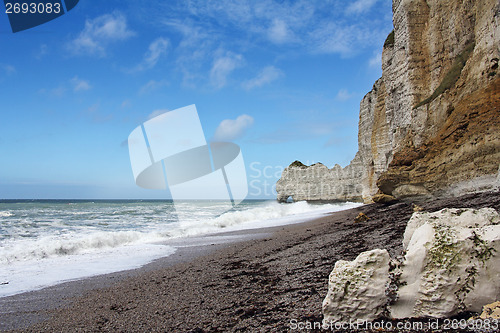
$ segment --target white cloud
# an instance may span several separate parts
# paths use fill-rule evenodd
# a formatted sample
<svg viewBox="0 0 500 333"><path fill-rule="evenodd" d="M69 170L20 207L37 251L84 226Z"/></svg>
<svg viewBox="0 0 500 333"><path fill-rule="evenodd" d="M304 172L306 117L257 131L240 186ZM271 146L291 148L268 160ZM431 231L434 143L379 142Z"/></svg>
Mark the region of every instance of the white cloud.
<svg viewBox="0 0 500 333"><path fill-rule="evenodd" d="M353 54L359 50L377 44L386 37L388 25L392 25L391 17L381 19L380 15L390 9L391 0L321 1L300 0L292 1L275 1L271 0L234 2L230 0L221 0L209 2L205 0L190 0L181 5L174 6L167 4L161 5L166 7L162 13L167 13L162 19L163 23L169 25L189 25L191 31L196 31L195 38L201 33L207 33L206 39L202 40L196 39L200 44L213 43L220 47L219 41L223 40L226 44L234 41L240 45L251 46L259 45L264 39L277 44L283 44L293 41L295 46L301 48L301 52L312 53L318 53L318 45L323 45L320 51L324 53L339 53L345 56ZM346 13L351 14L361 13L370 10L376 13L371 17L367 17L362 20L345 19ZM186 40L193 41L192 34L184 34ZM189 17L180 24L177 17ZM330 29L322 34L318 33L333 26L334 30ZM326 45L320 42L327 37ZM235 41L234 35L242 37ZM327 38L333 34L337 38ZM382 30L381 36L376 35ZM333 33L338 30L338 36ZM373 39L374 34L379 38Z"/></svg>
<svg viewBox="0 0 500 333"><path fill-rule="evenodd" d="M241 65L242 61L242 56L238 54L233 54L229 52L226 55L218 57L214 60L212 67L210 71L210 81L213 87L217 88L221 88L225 86L227 82L227 78L235 69Z"/></svg>
<svg viewBox="0 0 500 333"><path fill-rule="evenodd" d="M85 54L89 55L106 56L106 46L112 42L125 40L136 34L128 28L125 16L119 13L115 12L113 13L100 16L92 20L86 20L84 28L77 38L70 42L67 46L72 53L79 55Z"/></svg>
<svg viewBox="0 0 500 333"><path fill-rule="evenodd" d="M292 4L266 0L262 1L206 1L194 0L181 2L176 5L166 2L160 5L162 15L156 19L169 28L180 33L180 41L172 52L176 57L176 66L183 76L183 85L193 87L206 82L206 76L210 78L209 83L215 87L220 87L226 84L227 73L243 65L238 59L223 57L218 50L223 49L233 50L233 54L240 54L265 41L267 48L270 41L277 44L292 41L296 44L294 29L301 26L312 14L312 7L308 1L300 0Z"/></svg>
<svg viewBox="0 0 500 333"><path fill-rule="evenodd" d="M356 95L353 93L349 93L349 91L345 89L341 89L337 94L336 98L341 101L345 101L350 99Z"/></svg>
<svg viewBox="0 0 500 333"><path fill-rule="evenodd" d="M210 78L209 83L215 86L222 86L227 83L221 65L228 65L226 72L231 72L234 60L225 61L221 59L217 64L212 60L221 48L243 56L258 49L267 49L283 59L312 54L339 54L343 57L350 57L378 46L382 43L392 27L391 15L383 15L391 12L391 0L381 0L377 2L341 1L336 0L322 1L299 0L289 1L264 0L258 1L247 0L235 2L231 0L208 1L204 0L191 0L179 2L154 2L157 16L147 18L165 26L169 32L178 33L178 38L172 37L172 56L176 56L176 67L183 77L183 85L193 87L206 82L206 77ZM347 7L353 13L370 8L371 12L361 20L346 14ZM145 3L140 6L152 6Z"/></svg>
<svg viewBox="0 0 500 333"><path fill-rule="evenodd" d="M317 30L311 33L311 40L316 41L314 47L315 51L321 53L338 53L346 55L351 52L352 37L350 32L349 34L349 30L342 27L337 26L333 21L325 26L317 29Z"/></svg>
<svg viewBox="0 0 500 333"><path fill-rule="evenodd" d="M169 44L168 40L162 37L158 38L150 44L148 51L146 54L144 59L144 63L147 68L151 68L155 66L157 63L161 55L166 53L167 48Z"/></svg>
<svg viewBox="0 0 500 333"><path fill-rule="evenodd" d="M160 81L155 80L151 80L148 82L139 89L139 94L143 95L144 94L150 93L168 85L169 84L168 81L164 80L158 80Z"/></svg>
<svg viewBox="0 0 500 333"><path fill-rule="evenodd" d="M375 4L378 0L358 0L354 2L353 2L347 7L346 12L348 14L360 14L369 11Z"/></svg>
<svg viewBox="0 0 500 333"><path fill-rule="evenodd" d="M70 81L73 86L73 90L74 92L83 91L91 89L91 86L89 82L90 81L79 79L78 76L73 77Z"/></svg>
<svg viewBox="0 0 500 333"><path fill-rule="evenodd" d="M216 141L231 141L239 138L243 136L247 129L253 125L254 119L248 115L244 114L235 119L227 119L222 121L217 128L214 135L213 140Z"/></svg>
<svg viewBox="0 0 500 333"><path fill-rule="evenodd" d="M247 81L243 82L242 87L248 90L258 87L260 87L273 81L279 78L283 75L282 71L278 69L273 66L267 66L259 72L257 76Z"/></svg>
<svg viewBox="0 0 500 333"><path fill-rule="evenodd" d="M131 71L140 71L150 69L156 66L159 60L162 55L166 54L169 44L169 40L161 37L155 40L149 45L148 50L145 54L142 62Z"/></svg>
<svg viewBox="0 0 500 333"><path fill-rule="evenodd" d="M259 1L245 1L221 0L215 1L197 0L185 1L186 6L169 7L172 13L178 17L179 12L185 12L189 17L204 18L203 22L217 29L217 33L233 32L235 28L244 32L254 34L263 34L267 35L275 33L277 37L283 37L282 33L287 32L293 32L301 28L307 27L309 22L316 12L323 12L327 10L335 11L337 5L327 1L312 1L308 0L286 1L265 0ZM210 24L211 20L207 20L206 18L216 19L217 27Z"/></svg>
<svg viewBox="0 0 500 333"><path fill-rule="evenodd" d="M382 53L379 51L378 51L374 53L373 57L369 59L369 65L370 67L374 67L381 68L382 64Z"/></svg>
<svg viewBox="0 0 500 333"><path fill-rule="evenodd" d="M163 21L166 26L177 31L181 34L181 40L174 51L177 56L176 62L176 66L183 76L182 84L185 86L194 87L200 81L206 80L207 75L204 68L213 65L210 63L211 55L218 46L216 40L217 33L211 30L211 27L201 27L188 19L182 21L176 18Z"/></svg>
<svg viewBox="0 0 500 333"><path fill-rule="evenodd" d="M293 39L292 34L292 32L290 31L286 22L280 19L274 19L268 31L268 36L271 41L277 44L281 44L289 41Z"/></svg>
<svg viewBox="0 0 500 333"><path fill-rule="evenodd" d="M313 53L328 54L336 53L344 57L349 57L354 55L363 49L376 47L379 48L382 44L387 34L386 30L371 27L362 21L358 21L351 24L340 24L337 22L328 22L318 28L310 33L309 37L311 45L311 49Z"/></svg>

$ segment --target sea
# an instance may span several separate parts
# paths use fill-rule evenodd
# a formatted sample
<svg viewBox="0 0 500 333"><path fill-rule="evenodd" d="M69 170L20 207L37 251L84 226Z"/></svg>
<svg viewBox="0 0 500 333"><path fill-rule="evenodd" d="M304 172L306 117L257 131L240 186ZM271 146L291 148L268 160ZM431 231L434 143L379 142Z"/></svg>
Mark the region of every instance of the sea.
<svg viewBox="0 0 500 333"><path fill-rule="evenodd" d="M313 204L307 202L279 203L273 200L254 200L244 201L232 209L220 215L213 214L220 211L220 203L216 201L198 201L176 202L161 200L0 200L0 297L8 296L39 289L63 282L140 267L154 260L175 253L176 248L167 242L174 238L184 238L231 231L283 225L311 220L332 212L351 208L361 205L357 203ZM176 206L184 212L181 220L176 213Z"/></svg>

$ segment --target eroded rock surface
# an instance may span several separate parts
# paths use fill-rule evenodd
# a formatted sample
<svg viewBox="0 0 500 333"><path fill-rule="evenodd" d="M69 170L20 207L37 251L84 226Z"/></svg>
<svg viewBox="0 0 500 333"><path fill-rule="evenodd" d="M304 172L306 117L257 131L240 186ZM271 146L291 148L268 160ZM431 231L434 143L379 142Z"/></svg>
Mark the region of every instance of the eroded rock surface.
<svg viewBox="0 0 500 333"><path fill-rule="evenodd" d="M396 318L421 317L431 317L438 318L449 317L463 311L480 311L483 305L491 303L500 298L500 255L500 215L492 208L476 209L445 209L432 213L418 212L412 216L405 231L403 246L407 252L402 267L401 286L398 292L399 300L392 306L391 315Z"/></svg>
<svg viewBox="0 0 500 333"><path fill-rule="evenodd" d="M500 57L500 3L496 0L468 0L459 2L447 0L393 0L393 19L394 29L385 42L382 57L382 76L360 103L358 138L358 151L351 164L343 169L337 165L330 169L324 166L300 167L292 165L286 168L277 184L278 200L291 196L296 200L362 200L369 203L378 191L399 198L438 195L457 195L500 188L500 80L498 64Z"/></svg>
<svg viewBox="0 0 500 333"><path fill-rule="evenodd" d="M296 161L284 170L280 180L276 183L277 199L281 202L285 202L291 196L295 202L304 200L319 201L323 200L328 201L336 200L339 201L363 201L362 194L363 188L359 181L363 176L363 169L360 163L351 164L345 168L335 165L332 169L328 169L325 165L318 163L310 166L306 166L301 163Z"/></svg>
<svg viewBox="0 0 500 333"><path fill-rule="evenodd" d="M381 316L387 309L388 300L385 294L387 286L390 282L389 275L389 266L390 258L387 250L377 249L361 253L353 262L342 260L337 261L333 270L330 275L328 293L323 302L324 323L335 322L347 322L352 319L356 320L371 321Z"/></svg>
<svg viewBox="0 0 500 333"><path fill-rule="evenodd" d="M398 265L396 259L391 260L387 251L378 249L361 253L353 262L338 260L330 275L327 295L323 302L324 322L370 321L387 314L396 319L411 318L446 318L465 311L480 312L483 306L500 299L500 220L500 216L494 208L467 209L446 208L436 212L415 212L409 221L404 234L403 248L406 252L403 262Z"/></svg>

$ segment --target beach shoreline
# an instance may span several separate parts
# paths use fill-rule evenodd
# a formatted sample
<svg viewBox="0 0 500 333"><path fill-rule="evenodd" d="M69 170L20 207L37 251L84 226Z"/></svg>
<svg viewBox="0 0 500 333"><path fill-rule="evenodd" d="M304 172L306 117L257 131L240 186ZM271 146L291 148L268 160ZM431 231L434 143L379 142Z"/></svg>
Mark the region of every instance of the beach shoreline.
<svg viewBox="0 0 500 333"><path fill-rule="evenodd" d="M162 242L163 245L175 246L176 251L172 254L156 259L138 268L118 271L106 274L95 275L62 282L42 288L8 296L0 297L0 331L22 329L49 318L45 313L70 304L73 299L93 290L109 287L118 281L150 272L156 270L192 260L222 248L230 244L269 236L277 227L255 229L246 229L191 237L177 238Z"/></svg>
<svg viewBox="0 0 500 333"><path fill-rule="evenodd" d="M29 331L165 331L188 332L232 331L289 331L293 322L321 322L321 303L326 294L328 276L337 260L353 260L359 253L376 248L386 248L392 256L401 255L401 243L406 224L413 211L411 202L400 202L389 206L373 204L342 211L311 221L283 226L226 233L198 239L202 244L177 248L177 252L138 269L70 282L38 291L0 299L2 311L2 329L15 329ZM500 197L498 192L465 195L458 198L446 198L420 203L424 210L433 211L448 207L467 208L492 207L500 211ZM359 212L365 213L370 219L365 222L354 223L354 219Z"/></svg>

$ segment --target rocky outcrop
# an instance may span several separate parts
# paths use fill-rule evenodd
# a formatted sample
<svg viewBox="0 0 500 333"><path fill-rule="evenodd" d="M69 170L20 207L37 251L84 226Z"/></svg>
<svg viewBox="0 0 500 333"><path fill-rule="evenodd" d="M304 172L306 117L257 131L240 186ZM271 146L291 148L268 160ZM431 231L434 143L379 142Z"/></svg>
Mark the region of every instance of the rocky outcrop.
<svg viewBox="0 0 500 333"><path fill-rule="evenodd" d="M390 281L389 276L389 265L390 257L386 250L375 249L375 250L364 252L357 257L354 261L350 262L342 260L337 261L334 268L329 277L329 286L328 293L323 302L322 306L325 323L334 322L347 322L351 319L366 321L372 321L383 315L386 311L388 302L386 294L386 288Z"/></svg>
<svg viewBox="0 0 500 333"><path fill-rule="evenodd" d="M406 251L405 259L402 265L401 284L398 293L399 299L391 308L391 313L394 318L423 317L445 318L463 311L479 312L483 306L500 298L500 286L497 282L500 278L500 258L497 254L500 249L500 215L492 208L477 209L446 209L432 213L415 213L410 220L405 231L403 246Z"/></svg>
<svg viewBox="0 0 500 333"><path fill-rule="evenodd" d="M318 163L307 166L296 160L282 172L282 176L276 185L277 197L278 201L285 202L290 196L295 201L309 200L312 201L363 201L362 196L363 186L357 181L363 177L363 169L361 163L352 163L343 169L340 165L335 165L332 169L328 169L325 165Z"/></svg>
<svg viewBox="0 0 500 333"><path fill-rule="evenodd" d="M278 200L292 195L295 200L339 199L372 201L371 197L378 192L399 198L438 195L456 195L499 188L500 144L500 80L498 64L500 57L500 3L496 0L467 0L458 2L449 0L393 0L393 17L394 29L385 42L382 57L382 76L360 103L358 142L358 152L350 165L343 169L339 166L329 169L323 166L311 179L308 168L287 167L277 185ZM303 190L306 183L309 189L298 196L296 190Z"/></svg>
<svg viewBox="0 0 500 333"><path fill-rule="evenodd" d="M372 199L375 203L386 204L391 204L397 202L397 200L394 196L385 194L377 194L373 196Z"/></svg>
<svg viewBox="0 0 500 333"><path fill-rule="evenodd" d="M435 213L417 212L411 217L404 234L403 247L406 253L402 263L395 259L391 260L385 250L375 250L362 253L352 262L338 261L330 276L328 293L323 303L324 321L374 320L384 314L396 319L409 318L446 318L464 311L480 312L483 306L500 298L500 216L494 208L476 209L444 209Z"/></svg>

